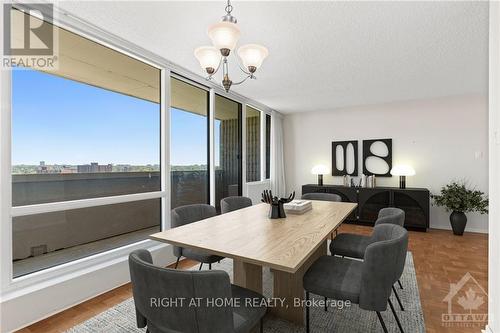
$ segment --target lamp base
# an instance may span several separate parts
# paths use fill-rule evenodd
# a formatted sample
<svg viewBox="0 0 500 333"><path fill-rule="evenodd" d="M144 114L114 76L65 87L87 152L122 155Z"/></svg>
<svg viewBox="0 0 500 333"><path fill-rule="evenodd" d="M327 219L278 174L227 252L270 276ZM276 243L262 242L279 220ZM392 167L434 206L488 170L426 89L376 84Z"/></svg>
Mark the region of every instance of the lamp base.
<svg viewBox="0 0 500 333"><path fill-rule="evenodd" d="M405 189L406 187L406 176L400 176L399 183L399 188L401 189Z"/></svg>
<svg viewBox="0 0 500 333"><path fill-rule="evenodd" d="M318 177L318 186L323 186L323 175L319 174Z"/></svg>

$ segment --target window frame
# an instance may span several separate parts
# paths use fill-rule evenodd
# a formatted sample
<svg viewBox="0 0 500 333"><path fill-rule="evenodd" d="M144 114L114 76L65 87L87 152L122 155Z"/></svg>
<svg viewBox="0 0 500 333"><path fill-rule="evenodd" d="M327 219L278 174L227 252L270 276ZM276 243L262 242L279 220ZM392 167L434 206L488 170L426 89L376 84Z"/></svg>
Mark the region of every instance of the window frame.
<svg viewBox="0 0 500 333"><path fill-rule="evenodd" d="M211 177L212 173L212 170L215 170L212 161L212 152L211 147L213 144L211 138L211 133L213 130L213 126L211 120L212 115L211 98L212 93L210 87L208 87L174 72L170 72L170 79L175 79L192 86L203 90L207 92L207 114L206 118L207 126L207 201L204 203L212 205L212 188L215 178ZM168 111L168 116L170 118L172 105L169 102ZM169 164L170 162L170 154L169 156ZM169 142L169 148L171 143ZM171 175L169 172L169 178Z"/></svg>
<svg viewBox="0 0 500 333"><path fill-rule="evenodd" d="M213 107L211 110L212 115L211 128L212 131L211 136L213 142L211 143L212 147L212 155L213 163L212 167L214 180L213 185L213 199L210 204L217 208L216 197L215 160L215 115L216 111L215 104L215 100L217 95L222 98L227 99L238 104L238 122L239 130L238 134L239 146L239 152L240 156L238 162L238 194L240 197L244 193L244 185L246 181L246 156L245 158L246 150L246 144L244 141L246 137L244 127L246 123L245 117L246 111L246 104L228 96L223 95L218 92L215 92L213 98Z"/></svg>
<svg viewBox="0 0 500 333"><path fill-rule="evenodd" d="M132 243L106 251L14 278L13 274L12 249L13 242L12 225L14 217L106 205L153 199L161 199L161 230L167 229L169 225L166 212L170 211L170 199L165 190L170 187L170 180L166 175L170 168L166 164L170 146L166 140L169 136L169 117L165 116L166 105L171 105L169 100L170 82L165 78L170 76L170 69L163 64L119 45L119 43L113 44L75 27L64 23L54 18L52 24L73 33L156 68L160 71L160 149L159 153L160 163L161 186L160 191L63 201L20 206L12 206L12 75L12 69L5 69L1 71L1 92L2 96L0 122L1 133L0 142L1 152L0 157L1 161L0 166L1 194L0 237L2 257L0 263L2 297L5 294L15 296L19 290L47 280L55 279L65 274L71 274L83 269L87 269L108 263L129 253L135 249L147 247L152 248L159 247L158 243L148 239ZM25 9L27 5L17 4L12 8Z"/></svg>
<svg viewBox="0 0 500 333"><path fill-rule="evenodd" d="M254 106L254 104L247 103L245 106L245 117L244 115L245 123L245 177L246 177L246 115L246 108L249 107L259 112L260 112L260 130L259 134L260 138L260 145L259 149L260 155L260 176L258 180L254 181L246 181L246 178L245 179L245 184L256 184L264 182L269 182L271 178L266 178L267 167L266 144L266 117L269 116L271 117L271 112L268 112L258 107Z"/></svg>

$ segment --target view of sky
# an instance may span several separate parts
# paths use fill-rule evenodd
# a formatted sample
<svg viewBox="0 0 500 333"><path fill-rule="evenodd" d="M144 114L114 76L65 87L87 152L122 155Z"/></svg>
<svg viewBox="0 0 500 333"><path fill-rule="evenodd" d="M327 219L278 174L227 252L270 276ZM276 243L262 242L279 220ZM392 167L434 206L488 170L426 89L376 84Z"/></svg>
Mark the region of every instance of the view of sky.
<svg viewBox="0 0 500 333"><path fill-rule="evenodd" d="M129 164L136 165L159 164L160 124L160 106L155 103L128 96L33 70L14 70L12 76L12 102L13 106L12 127L12 164L37 164L41 161L51 164L87 164L91 162L102 164ZM207 164L207 121L205 117L172 108L171 117L171 165ZM218 147L219 121L215 125L216 148ZM216 151L216 165L219 159Z"/></svg>
<svg viewBox="0 0 500 333"><path fill-rule="evenodd" d="M178 109L172 108L171 117L171 165L178 165L207 164L208 153L207 150L207 117L198 114L186 112ZM215 147L219 147L220 131L220 121L216 120L214 128L215 134ZM219 165L219 149L215 150L215 165Z"/></svg>

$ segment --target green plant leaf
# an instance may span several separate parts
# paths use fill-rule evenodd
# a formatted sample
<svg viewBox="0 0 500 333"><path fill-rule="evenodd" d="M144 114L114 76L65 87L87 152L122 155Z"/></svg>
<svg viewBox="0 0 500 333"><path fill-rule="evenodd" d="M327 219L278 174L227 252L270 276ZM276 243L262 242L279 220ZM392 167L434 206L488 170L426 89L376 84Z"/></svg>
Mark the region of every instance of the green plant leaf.
<svg viewBox="0 0 500 333"><path fill-rule="evenodd" d="M448 211L457 211L466 213L469 212L478 212L482 214L487 214L489 202L487 196L481 191L474 189L470 189L464 181L458 182L459 181L454 181L442 187L439 195L431 194L431 196L434 205L443 207Z"/></svg>

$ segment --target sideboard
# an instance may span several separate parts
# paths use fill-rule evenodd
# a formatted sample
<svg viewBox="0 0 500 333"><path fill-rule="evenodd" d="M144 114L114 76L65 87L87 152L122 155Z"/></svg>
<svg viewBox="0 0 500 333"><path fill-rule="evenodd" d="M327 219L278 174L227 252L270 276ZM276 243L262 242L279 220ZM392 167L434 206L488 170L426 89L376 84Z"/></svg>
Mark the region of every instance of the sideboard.
<svg viewBox="0 0 500 333"><path fill-rule="evenodd" d="M347 218L346 222L368 225L373 225L377 218L379 210L386 207L396 207L405 210L405 228L425 231L429 226L430 202L430 193L428 189L422 188L408 188L402 189L395 187L378 187L372 188L350 187L338 185L322 185L308 184L302 186L302 194L322 192L323 193L332 193L340 195L345 202L353 202L358 204L357 209Z"/></svg>

